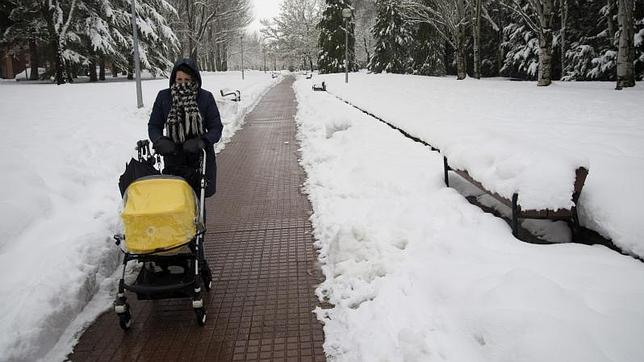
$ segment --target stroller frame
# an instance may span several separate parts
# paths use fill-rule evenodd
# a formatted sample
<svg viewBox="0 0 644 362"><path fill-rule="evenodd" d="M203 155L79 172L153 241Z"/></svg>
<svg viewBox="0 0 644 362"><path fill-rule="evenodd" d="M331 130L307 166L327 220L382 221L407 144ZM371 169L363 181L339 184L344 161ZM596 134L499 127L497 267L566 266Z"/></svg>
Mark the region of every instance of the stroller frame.
<svg viewBox="0 0 644 362"><path fill-rule="evenodd" d="M176 248L143 254L132 253L120 248L124 255L122 265L122 273L119 281L116 299L113 304L114 310L118 317L120 327L124 330L128 330L132 324L132 318L131 309L125 294L126 290L136 293L139 300L178 298L192 298L192 306L199 326L205 325L207 315L203 300L202 286L209 292L212 287L212 274L204 255L204 238L206 230L204 219L206 176L206 153L203 149L200 161L201 166L200 189L198 208L197 231L194 237L189 241ZM151 155L148 140L141 140L137 142L138 161L151 161L156 164L160 164L160 155ZM134 284L126 284L125 277L127 265L131 261L144 262ZM184 272L178 274L166 272L162 273L155 272L157 263L182 267ZM124 235L116 234L114 238L118 246L125 240ZM173 250L185 250L189 251L170 255L166 253ZM153 265L150 271L149 265Z"/></svg>

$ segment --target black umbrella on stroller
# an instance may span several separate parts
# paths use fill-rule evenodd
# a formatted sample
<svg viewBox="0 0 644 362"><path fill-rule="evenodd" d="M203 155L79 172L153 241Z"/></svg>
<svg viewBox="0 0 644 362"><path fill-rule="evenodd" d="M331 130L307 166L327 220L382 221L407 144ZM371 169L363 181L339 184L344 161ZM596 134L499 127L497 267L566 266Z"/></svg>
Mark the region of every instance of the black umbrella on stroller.
<svg viewBox="0 0 644 362"><path fill-rule="evenodd" d="M137 179L147 176L154 175L158 175L161 173L154 167L155 159L152 157L145 157L150 155L149 142L148 140L141 140L137 142L138 159L132 158L126 165L125 172L119 177L119 187L122 198L128 186Z"/></svg>

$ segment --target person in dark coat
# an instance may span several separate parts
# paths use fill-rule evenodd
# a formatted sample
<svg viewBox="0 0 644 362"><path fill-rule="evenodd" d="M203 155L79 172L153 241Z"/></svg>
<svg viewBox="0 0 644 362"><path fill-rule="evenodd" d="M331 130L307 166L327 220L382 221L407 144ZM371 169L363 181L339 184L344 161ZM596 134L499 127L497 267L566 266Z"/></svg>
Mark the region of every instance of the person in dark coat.
<svg viewBox="0 0 644 362"><path fill-rule="evenodd" d="M175 63L169 80L170 88L162 90L157 95L148 124L148 133L156 151L164 156L164 174L170 174L184 177L198 193L200 188L198 178L194 171L200 169L199 160L202 148L206 150L206 174L207 186L205 192L206 197L212 196L216 191L216 162L214 148L214 144L220 140L223 128L219 111L212 93L201 88L202 82L197 65L192 59L181 59Z"/></svg>

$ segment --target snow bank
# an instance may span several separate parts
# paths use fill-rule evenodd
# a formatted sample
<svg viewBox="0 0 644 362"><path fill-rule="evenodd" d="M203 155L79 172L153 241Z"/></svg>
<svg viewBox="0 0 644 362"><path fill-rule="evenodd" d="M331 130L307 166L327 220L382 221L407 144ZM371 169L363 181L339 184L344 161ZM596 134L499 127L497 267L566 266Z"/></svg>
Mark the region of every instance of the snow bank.
<svg viewBox="0 0 644 362"><path fill-rule="evenodd" d="M641 120L644 115L644 86L616 92L612 83L598 82L556 82L548 87L537 87L534 82L514 82L498 79L456 81L452 78L442 78L386 74L378 75L351 73L348 86L343 83L343 74L320 76L315 82L326 81L329 92L377 115L438 148L447 156L452 166L465 169L486 187L510 199L514 192L519 192L519 203L524 209L567 208L572 205L571 197L576 168L582 165L590 169L579 203L582 224L607 236L625 251L644 257L644 224L640 222L639 208L644 202L644 190L641 186L644 175L644 125Z"/></svg>
<svg viewBox="0 0 644 362"><path fill-rule="evenodd" d="M144 108L137 111L134 83L75 84L62 86L7 83L0 84L0 167L3 171L0 188L0 360L62 359L69 352L78 332L109 305L115 286L112 274L118 265L119 254L111 239L117 228L120 199L117 183L126 163L133 154L136 140L147 138L147 120L157 92L169 84L167 80L143 81ZM243 117L276 81L261 72L247 72L245 81L241 81L239 72L203 74L203 87L212 91L219 105L225 127L223 139L216 149L221 150L243 121ZM242 103L232 103L221 99L218 89L224 86L242 90ZM64 331L65 336L56 347L56 354L45 356L59 340ZM81 313L92 297L94 302Z"/></svg>
<svg viewBox="0 0 644 362"><path fill-rule="evenodd" d="M633 361L644 355L641 336L644 331L644 264L603 247L574 244L538 245L522 243L513 237L507 224L471 205L453 189L444 187L441 156L416 143L323 92L312 92L310 81L300 80L295 83L298 105L297 121L302 163L308 176L305 187L313 207L312 223L325 279L316 292L334 305L331 309L317 309L318 318L325 323L325 352L332 361ZM383 98L362 88L373 97L372 107ZM331 81L331 89L341 87ZM405 112L404 106L394 107Z"/></svg>

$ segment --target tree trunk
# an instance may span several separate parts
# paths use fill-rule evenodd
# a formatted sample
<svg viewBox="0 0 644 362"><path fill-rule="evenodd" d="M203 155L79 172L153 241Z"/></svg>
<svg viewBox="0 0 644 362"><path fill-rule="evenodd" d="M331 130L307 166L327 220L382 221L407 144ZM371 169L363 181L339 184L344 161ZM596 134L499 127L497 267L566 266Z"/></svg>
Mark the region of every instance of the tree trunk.
<svg viewBox="0 0 644 362"><path fill-rule="evenodd" d="M462 80L466 78L467 74L465 54L466 30L463 21L459 21L456 31L457 32L455 41L456 47L456 54L457 76L457 80ZM457 0L457 12L461 20L466 18L465 5L465 0Z"/></svg>
<svg viewBox="0 0 644 362"><path fill-rule="evenodd" d="M538 82L538 86L549 86L552 82L552 49L553 35L552 31L553 13L553 0L543 0L542 5L542 9L540 17L539 16L541 31L539 41L539 59Z"/></svg>
<svg viewBox="0 0 644 362"><path fill-rule="evenodd" d="M47 16L47 20L49 31L50 43L51 59L51 63L54 64L55 76L56 85L65 84L64 71L64 64L59 42L53 23L50 16Z"/></svg>
<svg viewBox="0 0 644 362"><path fill-rule="evenodd" d="M99 80L104 81L105 79L105 58L104 56L100 56L99 65Z"/></svg>
<svg viewBox="0 0 644 362"><path fill-rule="evenodd" d="M89 64L89 74L90 82L97 82L98 80L98 78L96 70L96 61L93 59Z"/></svg>
<svg viewBox="0 0 644 362"><path fill-rule="evenodd" d="M210 71L216 71L215 60L215 52L213 51L208 52L210 53L208 58L209 60L209 65Z"/></svg>
<svg viewBox="0 0 644 362"><path fill-rule="evenodd" d="M608 10L606 16L606 17L608 32L609 37L611 46L615 46L615 35L616 33L614 21L613 19L615 14L615 0L607 0L607 6Z"/></svg>
<svg viewBox="0 0 644 362"><path fill-rule="evenodd" d="M127 78L129 80L133 80L134 78L134 72L133 70L134 66L133 62L134 64L133 56L130 56L128 59Z"/></svg>
<svg viewBox="0 0 644 362"><path fill-rule="evenodd" d="M475 79L480 79L481 75L480 44L480 32L481 10L481 0L476 0L476 5L474 17L473 34L473 75Z"/></svg>
<svg viewBox="0 0 644 362"><path fill-rule="evenodd" d="M198 51L197 47L194 47L191 52L190 54L190 58L193 59L198 65Z"/></svg>
<svg viewBox="0 0 644 362"><path fill-rule="evenodd" d="M118 72L119 72L118 68L113 62L111 66L112 77L115 78L118 76Z"/></svg>
<svg viewBox="0 0 644 362"><path fill-rule="evenodd" d="M363 36L363 42L365 50L366 56L366 60L368 65L369 64L371 60L371 55L370 55L368 46L367 41L367 37L365 36Z"/></svg>
<svg viewBox="0 0 644 362"><path fill-rule="evenodd" d="M560 35L561 41L560 39L561 47L561 76L563 77L566 73L566 63L565 59L566 55L566 28L568 12L568 0L561 0L561 11L560 9L561 17L561 26Z"/></svg>
<svg viewBox="0 0 644 362"><path fill-rule="evenodd" d="M37 45L35 39L31 38L29 42L30 62L31 71L30 74L29 79L32 80L38 80L39 78L38 70L39 64L38 52Z"/></svg>
<svg viewBox="0 0 644 362"><path fill-rule="evenodd" d="M634 4L633 0L618 0L618 21L620 33L619 36L619 42L617 62L617 82L616 89L621 89L625 87L635 87L635 82L633 65L634 53L634 23L633 10Z"/></svg>
<svg viewBox="0 0 644 362"><path fill-rule="evenodd" d="M539 45L540 43L539 56L538 83L538 86L546 86L550 85L552 81L551 77L552 61L552 39L553 41L552 31L550 30L543 29L540 38Z"/></svg>
<svg viewBox="0 0 644 362"><path fill-rule="evenodd" d="M68 83L73 83L75 78L77 78L77 77L74 70L71 65L67 62L64 62L65 66L64 67L66 74Z"/></svg>
<svg viewBox="0 0 644 362"><path fill-rule="evenodd" d="M220 57L221 55L221 69L222 71L226 71L228 70L227 59L227 43L223 42L225 43L222 43L221 52Z"/></svg>

